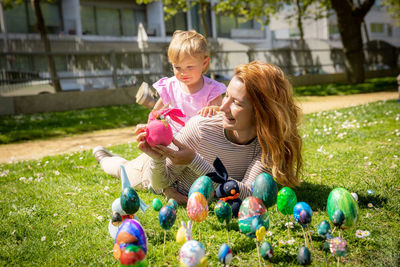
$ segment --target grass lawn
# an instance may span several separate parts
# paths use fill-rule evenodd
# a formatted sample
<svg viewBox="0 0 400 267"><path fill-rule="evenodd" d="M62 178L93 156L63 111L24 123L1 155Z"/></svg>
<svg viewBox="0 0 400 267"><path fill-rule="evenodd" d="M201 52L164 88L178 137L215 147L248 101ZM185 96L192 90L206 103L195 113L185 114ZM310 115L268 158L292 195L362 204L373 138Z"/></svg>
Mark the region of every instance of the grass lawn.
<svg viewBox="0 0 400 267"><path fill-rule="evenodd" d="M149 109L136 104L125 105L78 110L63 112L59 112L39 113L30 115L0 116L0 144L5 144L38 139L44 139L88 132L97 130L118 128L130 126L134 126L140 123L145 123L147 120ZM305 99L310 96L342 95L397 90L397 84L396 77L386 77L366 80L364 83L354 85L340 84L335 84L304 86L294 88L294 92L297 98Z"/></svg>
<svg viewBox="0 0 400 267"><path fill-rule="evenodd" d="M400 104L394 101L388 101L335 111L311 114L305 117L301 132L304 138L304 170L302 186L295 189L298 201L306 201L314 211L311 226L314 247L311 251L314 266L324 265L323 241L316 233L318 224L324 219L329 220L326 210L326 201L331 190L336 187L343 187L358 194L360 210L358 226L342 231L348 245L348 254L342 262L349 266L397 266L399 262L400 229ZM40 160L0 165L0 266L65 266L78 265L89 266L118 265L112 255L113 241L107 230L113 200L120 196L120 181L106 175L98 166L90 151L47 157ZM164 234L157 220L159 214L150 208L144 213L137 213L148 237L148 250L147 257L150 266L176 266L179 262L177 256L180 248L174 239L181 220L188 220L185 207L178 207L177 221L167 235L166 254L162 255ZM271 236L265 237L274 247L273 264L284 266L297 264L297 251L304 241L300 225L295 224L291 232L294 244L287 244L286 217L277 212L275 206L269 210ZM216 257L220 245L227 242L225 229L221 226L212 211L215 205L213 201L207 219L201 223L201 240L206 249L210 266L221 266ZM234 257L231 266L258 266L256 246L254 241L239 232L237 220L230 222L230 239ZM135 158L139 153L134 144L113 146L112 151L128 158ZM142 200L150 206L155 195L145 191L138 191ZM357 229L370 231L370 236L363 238L356 237L355 233ZM198 224L194 223L193 237L198 238ZM327 258L333 267L336 263L335 258L331 255ZM368 189L374 190L374 195L367 195ZM159 197L165 205L166 199ZM370 202L374 207L368 208Z"/></svg>

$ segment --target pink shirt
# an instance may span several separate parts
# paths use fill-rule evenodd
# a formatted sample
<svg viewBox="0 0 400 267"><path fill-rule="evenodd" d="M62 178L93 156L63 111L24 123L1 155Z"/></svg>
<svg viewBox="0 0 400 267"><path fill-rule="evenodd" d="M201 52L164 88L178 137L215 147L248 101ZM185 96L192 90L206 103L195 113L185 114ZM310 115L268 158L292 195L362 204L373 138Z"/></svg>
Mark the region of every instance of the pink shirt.
<svg viewBox="0 0 400 267"><path fill-rule="evenodd" d="M159 94L164 104L168 103L171 108L180 108L186 117L180 119L186 123L191 117L196 115L203 107L209 106L210 102L218 96L222 94L227 90L225 84L218 82L203 75L204 83L203 88L197 92L193 94L187 93L182 90L179 82L175 76L169 78L165 77L161 79L157 82L153 84L153 86ZM169 122L172 126L174 133L178 132L182 127L181 125L170 120Z"/></svg>

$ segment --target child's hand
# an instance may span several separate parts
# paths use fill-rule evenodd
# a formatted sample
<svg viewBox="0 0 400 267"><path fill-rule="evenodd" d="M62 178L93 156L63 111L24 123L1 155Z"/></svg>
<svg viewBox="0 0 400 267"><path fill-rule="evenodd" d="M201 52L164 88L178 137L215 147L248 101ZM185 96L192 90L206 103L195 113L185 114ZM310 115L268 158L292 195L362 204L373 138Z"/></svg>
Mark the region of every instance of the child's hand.
<svg viewBox="0 0 400 267"><path fill-rule="evenodd" d="M220 110L219 106L206 106L208 107L203 107L198 113L198 115L200 115L204 117L210 117L216 115L216 113Z"/></svg>
<svg viewBox="0 0 400 267"><path fill-rule="evenodd" d="M150 156L151 158L155 159L159 159L163 157L161 154L156 151L151 147L149 145L146 141L146 134L147 136L146 129L146 125L142 124L138 125L137 126L135 132L137 139L137 143L138 143L137 147L143 152Z"/></svg>

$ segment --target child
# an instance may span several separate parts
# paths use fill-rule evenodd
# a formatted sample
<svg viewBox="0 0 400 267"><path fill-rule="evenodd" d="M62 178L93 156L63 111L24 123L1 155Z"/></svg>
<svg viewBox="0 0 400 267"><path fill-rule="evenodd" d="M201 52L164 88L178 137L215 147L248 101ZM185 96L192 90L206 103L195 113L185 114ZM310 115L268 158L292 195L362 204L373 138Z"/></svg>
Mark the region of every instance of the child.
<svg viewBox="0 0 400 267"><path fill-rule="evenodd" d="M180 108L187 117L181 118L185 123L192 117L198 114L205 116L215 114L222 102L222 95L226 89L225 85L209 78L202 74L208 71L210 61L208 45L206 39L200 34L193 30L189 31L176 30L173 36L168 49L168 60L172 65L175 76L169 78L165 77L152 85L157 91L161 98L156 103L153 110L158 110L168 106L171 108ZM175 132L178 132L182 126L174 121L168 120Z"/></svg>

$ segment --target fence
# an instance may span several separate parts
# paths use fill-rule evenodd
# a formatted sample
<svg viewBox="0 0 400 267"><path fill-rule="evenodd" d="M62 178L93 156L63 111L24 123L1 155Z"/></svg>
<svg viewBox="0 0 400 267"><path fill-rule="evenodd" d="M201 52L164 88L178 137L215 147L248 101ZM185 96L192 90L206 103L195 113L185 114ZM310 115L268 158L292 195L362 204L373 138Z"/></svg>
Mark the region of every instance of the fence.
<svg viewBox="0 0 400 267"><path fill-rule="evenodd" d="M74 90L84 91L94 89L121 88L138 85L143 81L152 82L163 76L172 76L172 70L167 58L166 51L126 52L108 51L110 52L50 52L55 61L58 75L63 91ZM296 76L307 74L339 73L345 71L343 53L341 49L286 49L262 50L237 50L225 51L215 50L211 52L210 73L220 80L229 79L236 65L258 60L269 62L281 67L286 74ZM37 86L43 90L45 84L50 84L50 78L47 68L46 56L50 53L41 52L18 52L6 53L2 52L0 56L0 95L6 95L24 88ZM389 69L399 69L400 48L377 47L371 46L365 48L366 70Z"/></svg>

